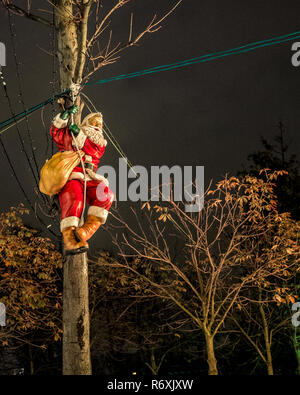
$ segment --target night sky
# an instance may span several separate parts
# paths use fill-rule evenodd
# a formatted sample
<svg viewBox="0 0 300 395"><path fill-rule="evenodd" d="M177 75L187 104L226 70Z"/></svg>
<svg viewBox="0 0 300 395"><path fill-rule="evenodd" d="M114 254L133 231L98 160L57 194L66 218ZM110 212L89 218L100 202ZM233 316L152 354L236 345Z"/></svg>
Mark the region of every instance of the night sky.
<svg viewBox="0 0 300 395"><path fill-rule="evenodd" d="M212 177L216 182L227 173L234 175L247 163L247 155L260 147L260 135L271 139L276 134L278 121L282 120L287 128L292 154L299 151L298 133L300 126L299 110L300 106L299 69L291 64L291 46L294 41L183 68L103 85L90 86L83 91L92 99L104 116L106 122L133 164L146 166L149 170L151 165L205 166L205 177L206 185ZM195 57L294 32L300 30L299 16L300 10L299 1L267 0L236 1L204 0L184 0L182 5L163 23L163 28L155 34L146 36L139 46L128 50L117 63L106 67L93 76L91 80L96 80ZM17 57L20 64L23 98L28 108L52 96L53 82L52 57L40 49L51 50L52 30L35 22L16 16L14 20L16 33ZM169 0L134 0L129 7L120 10L112 25L115 37L127 38L131 10L135 12L134 19L138 27L147 23L155 12L161 13L176 2ZM18 101L18 87L7 16L1 7L0 16L0 41L7 45L7 65L3 70L15 113L21 112L23 108ZM17 173L30 197L34 199L34 182L24 154L21 150L15 126L5 133L3 140L15 165ZM1 164L0 171L2 190L0 203L1 211L25 201L1 151ZM38 163L40 168L48 157L46 135L39 111L29 118ZM101 164L118 165L118 154L109 144ZM11 116L6 100L1 90L0 101L1 122ZM98 247L109 248L109 237L99 231L95 239ZM48 105L44 112L47 130L52 112L52 106ZM34 0L34 8L48 8L47 2ZM19 127L21 133L27 138L26 122L22 122ZM121 203L121 210L128 208L129 203ZM31 225L38 226L32 217ZM17 1L20 6L27 2Z"/></svg>

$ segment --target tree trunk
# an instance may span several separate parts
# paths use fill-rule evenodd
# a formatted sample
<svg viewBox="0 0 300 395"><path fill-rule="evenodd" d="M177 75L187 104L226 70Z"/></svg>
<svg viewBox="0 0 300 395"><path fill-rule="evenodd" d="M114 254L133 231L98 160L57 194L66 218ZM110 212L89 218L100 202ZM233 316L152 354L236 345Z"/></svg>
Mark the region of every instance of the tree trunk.
<svg viewBox="0 0 300 395"><path fill-rule="evenodd" d="M266 363L267 367L268 375L274 375L271 350L271 345L269 331L268 325L263 307L263 306L261 303L259 306L260 313L261 313L264 331L264 336L266 351Z"/></svg>
<svg viewBox="0 0 300 395"><path fill-rule="evenodd" d="M90 340L88 292L88 274L87 253L71 256L67 256L64 262L63 315L63 375L91 375Z"/></svg>
<svg viewBox="0 0 300 395"><path fill-rule="evenodd" d="M156 363L154 351L152 348L151 353L151 370L153 375L158 375L158 372L159 368Z"/></svg>
<svg viewBox="0 0 300 395"><path fill-rule="evenodd" d="M215 355L214 347L213 338L214 337L209 334L205 334L206 345L207 357L207 361L209 369L209 375L218 375L217 362Z"/></svg>
<svg viewBox="0 0 300 395"><path fill-rule="evenodd" d="M300 342L299 344L300 337L296 335L296 327L295 330L295 335L291 337L291 340L293 344L295 352L295 356L297 361L297 374L300 375Z"/></svg>
<svg viewBox="0 0 300 395"><path fill-rule="evenodd" d="M270 344L268 338L266 339L265 337L266 345L267 363L267 367L268 375L274 375L272 360L272 357Z"/></svg>
<svg viewBox="0 0 300 395"><path fill-rule="evenodd" d="M79 254L72 256L67 256L64 263L63 316L63 375L91 375L90 342L90 333L88 287L88 273L87 254ZM57 32L57 55L59 63L60 87L62 91L68 89L72 82L80 82L85 61L83 54L83 48L85 51L87 28L87 22L89 10L91 2L83 10L84 19L80 22L80 27L75 23L75 19L73 15L73 5L71 0L55 0L55 24ZM80 122L82 107L78 99L77 103L80 107L80 111L76 115L75 121L79 126Z"/></svg>
<svg viewBox="0 0 300 395"><path fill-rule="evenodd" d="M55 17L55 24L57 31L57 54L59 65L60 84L63 91L70 87L72 80L74 77L78 55L78 44L76 26L73 19L72 0L56 0Z"/></svg>
<svg viewBox="0 0 300 395"><path fill-rule="evenodd" d="M29 343L28 348L29 360L30 374L30 375L34 375L34 363L33 358L32 347Z"/></svg>

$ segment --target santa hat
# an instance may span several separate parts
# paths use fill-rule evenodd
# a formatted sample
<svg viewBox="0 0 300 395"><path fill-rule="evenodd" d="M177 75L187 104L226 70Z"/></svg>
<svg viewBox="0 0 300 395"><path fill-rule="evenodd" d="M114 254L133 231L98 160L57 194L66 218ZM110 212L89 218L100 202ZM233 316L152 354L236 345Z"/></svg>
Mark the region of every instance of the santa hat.
<svg viewBox="0 0 300 395"><path fill-rule="evenodd" d="M102 120L103 118L102 114L98 112L99 113L91 113L86 116L81 123L81 126L88 126L89 124L89 120L94 117L97 116L101 118Z"/></svg>

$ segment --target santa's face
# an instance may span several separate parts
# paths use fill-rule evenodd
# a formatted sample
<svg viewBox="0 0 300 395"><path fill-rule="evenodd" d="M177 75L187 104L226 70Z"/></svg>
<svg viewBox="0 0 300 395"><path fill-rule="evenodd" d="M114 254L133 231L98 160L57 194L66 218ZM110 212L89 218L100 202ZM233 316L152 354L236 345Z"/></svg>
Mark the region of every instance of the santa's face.
<svg viewBox="0 0 300 395"><path fill-rule="evenodd" d="M89 125L92 126L96 127L100 129L102 129L102 117L100 116L96 116L92 118L89 121Z"/></svg>

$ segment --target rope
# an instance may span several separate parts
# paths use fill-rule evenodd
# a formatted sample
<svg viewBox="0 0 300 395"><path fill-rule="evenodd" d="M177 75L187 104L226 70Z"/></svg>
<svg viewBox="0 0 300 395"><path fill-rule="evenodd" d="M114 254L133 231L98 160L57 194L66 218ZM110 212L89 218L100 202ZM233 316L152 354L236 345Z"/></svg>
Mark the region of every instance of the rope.
<svg viewBox="0 0 300 395"><path fill-rule="evenodd" d="M109 132L114 140L115 140L120 149L120 151L115 145L115 147L121 156L125 159L128 166L134 174L138 177L138 175L135 171L132 164L127 158L116 140L113 136L111 132L110 131ZM168 218L170 219L170 220L178 230L184 234L188 239L192 240L190 236L189 236L175 220L172 216ZM81 93L89 102L92 106L95 112L99 112L91 100L88 96L82 93ZM87 106L90 112L93 112L87 103L85 103ZM104 130L104 131L108 138L110 138L109 134ZM159 190L159 194L163 197L163 193ZM105 124L108 131L109 129L103 120L104 126ZM110 141L113 143L111 139Z"/></svg>
<svg viewBox="0 0 300 395"><path fill-rule="evenodd" d="M73 133L71 131L72 138L75 144L78 154L80 158L81 165L83 169L84 177L84 194L83 207L81 217L80 219L79 226L82 226L84 222L84 215L86 204L86 196L87 182L87 178L83 160L81 154L80 154L76 139L75 138Z"/></svg>
<svg viewBox="0 0 300 395"><path fill-rule="evenodd" d="M79 226L82 226L84 222L84 215L86 204L86 200L87 182L87 178L86 171L82 157L80 154L78 145L77 144L76 138L75 138L73 133L71 131L72 138L76 147L78 154L80 158L81 165L83 170L84 178L84 194L83 207L81 216ZM76 97L74 91L74 86L72 86L71 89L71 96L73 104L75 103L78 93L78 91ZM72 112L71 117L71 121L73 125L74 122L74 116Z"/></svg>
<svg viewBox="0 0 300 395"><path fill-rule="evenodd" d="M114 147L121 156L122 158L126 160L126 163L127 165L137 177L138 176L134 169L133 170L133 165L127 158L124 152L119 144L104 121L103 119L103 123L106 129L107 129L106 131L103 127L103 130L109 140ZM82 93L80 94L87 99L94 109L94 112L99 112L91 100L88 96ZM86 102L86 104L90 112L93 112L87 104Z"/></svg>
<svg viewBox="0 0 300 395"><path fill-rule="evenodd" d="M125 154L118 142L115 138L106 124L104 120L103 119L103 124L107 131L105 129L104 132L105 133L112 143L114 143L114 146L118 151L121 155L121 156L125 157ZM81 93L83 97L85 97L89 102L92 106L95 112L99 112L92 101L91 100L88 96L82 93ZM92 112L87 103L86 104L90 111L91 112Z"/></svg>

